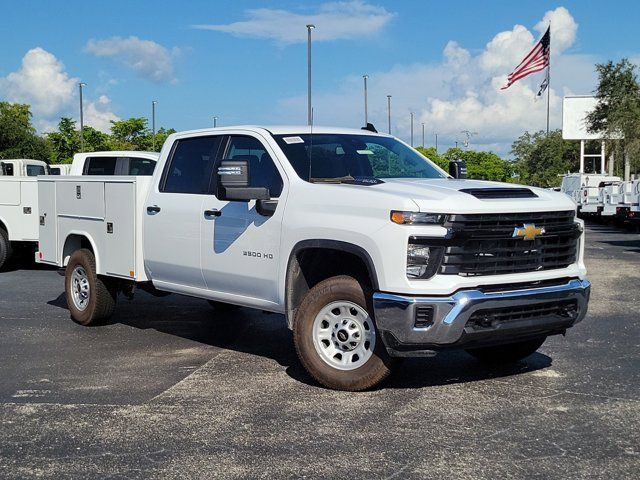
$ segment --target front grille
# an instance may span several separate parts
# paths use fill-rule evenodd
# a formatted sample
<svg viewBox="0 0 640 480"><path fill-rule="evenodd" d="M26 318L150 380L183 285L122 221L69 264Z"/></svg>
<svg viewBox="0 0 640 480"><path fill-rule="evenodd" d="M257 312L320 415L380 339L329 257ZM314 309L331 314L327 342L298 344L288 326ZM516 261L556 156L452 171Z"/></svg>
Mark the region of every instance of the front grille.
<svg viewBox="0 0 640 480"><path fill-rule="evenodd" d="M466 276L497 275L565 268L575 262L580 231L579 225L574 223L574 211L554 212L463 215L450 215L444 225L449 231L449 239L444 244L445 251L439 273L444 274ZM533 224L537 227L543 227L546 232L532 240L513 238L514 230L528 224Z"/></svg>
<svg viewBox="0 0 640 480"><path fill-rule="evenodd" d="M574 320L578 314L578 305L576 300L566 300L551 302L541 303L530 305L523 305L494 309L479 310L473 313L467 322L467 326L475 330L491 328L495 328L504 323L557 317L559 319Z"/></svg>

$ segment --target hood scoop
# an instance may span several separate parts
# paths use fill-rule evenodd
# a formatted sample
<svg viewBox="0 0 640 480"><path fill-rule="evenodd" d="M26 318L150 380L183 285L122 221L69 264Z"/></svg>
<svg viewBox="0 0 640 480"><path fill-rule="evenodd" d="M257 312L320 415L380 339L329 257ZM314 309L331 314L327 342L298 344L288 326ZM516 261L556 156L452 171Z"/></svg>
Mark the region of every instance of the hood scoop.
<svg viewBox="0 0 640 480"><path fill-rule="evenodd" d="M461 189L460 192L466 193L480 199L499 199L522 198L536 198L538 197L534 192L527 188L470 188L468 189Z"/></svg>

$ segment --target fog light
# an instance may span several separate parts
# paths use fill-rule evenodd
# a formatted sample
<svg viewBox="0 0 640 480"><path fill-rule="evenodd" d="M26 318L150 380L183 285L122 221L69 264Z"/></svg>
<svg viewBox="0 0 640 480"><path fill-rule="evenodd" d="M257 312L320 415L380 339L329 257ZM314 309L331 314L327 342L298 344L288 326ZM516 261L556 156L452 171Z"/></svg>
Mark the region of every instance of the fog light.
<svg viewBox="0 0 640 480"><path fill-rule="evenodd" d="M423 279L433 276L440 262L442 251L442 247L435 247L424 245L417 243L408 243L407 250L407 255L406 274L408 278L419 278Z"/></svg>

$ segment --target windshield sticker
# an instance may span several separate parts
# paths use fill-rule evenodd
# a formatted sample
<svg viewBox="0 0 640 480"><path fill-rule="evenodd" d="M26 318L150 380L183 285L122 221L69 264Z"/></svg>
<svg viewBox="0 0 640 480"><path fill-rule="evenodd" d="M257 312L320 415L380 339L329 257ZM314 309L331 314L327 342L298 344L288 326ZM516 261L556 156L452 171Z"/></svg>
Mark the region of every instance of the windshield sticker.
<svg viewBox="0 0 640 480"><path fill-rule="evenodd" d="M287 144L293 144L304 143L304 141L301 137L297 136L292 136L294 137L283 137L284 142Z"/></svg>
<svg viewBox="0 0 640 480"><path fill-rule="evenodd" d="M357 153L363 155L373 155L373 152L370 150L357 150Z"/></svg>

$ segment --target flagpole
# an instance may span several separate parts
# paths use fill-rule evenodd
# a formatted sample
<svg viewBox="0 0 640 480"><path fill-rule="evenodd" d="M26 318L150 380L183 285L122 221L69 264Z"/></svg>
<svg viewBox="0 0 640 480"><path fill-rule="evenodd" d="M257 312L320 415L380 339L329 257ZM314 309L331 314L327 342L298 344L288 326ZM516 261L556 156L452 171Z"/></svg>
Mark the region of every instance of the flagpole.
<svg viewBox="0 0 640 480"><path fill-rule="evenodd" d="M546 136L549 137L549 128L550 106L550 76L551 54L551 40L550 23L549 25L549 60L547 68L547 107Z"/></svg>

